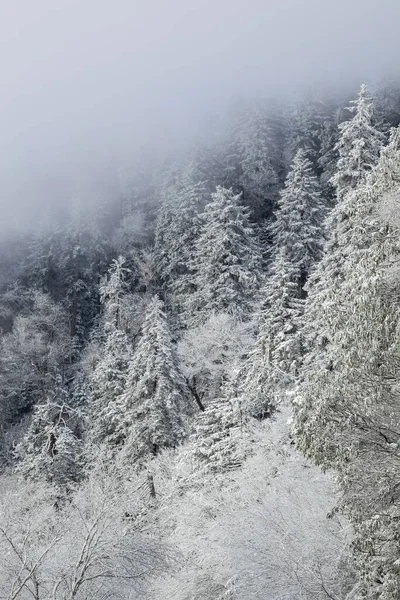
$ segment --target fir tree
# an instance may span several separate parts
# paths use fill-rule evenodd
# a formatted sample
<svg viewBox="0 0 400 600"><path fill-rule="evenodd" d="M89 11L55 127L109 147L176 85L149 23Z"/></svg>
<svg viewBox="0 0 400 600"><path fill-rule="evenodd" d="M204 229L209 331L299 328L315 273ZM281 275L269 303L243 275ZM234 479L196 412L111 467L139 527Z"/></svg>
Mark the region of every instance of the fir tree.
<svg viewBox="0 0 400 600"><path fill-rule="evenodd" d="M57 378L53 391L43 403L36 405L30 426L21 442L16 449L16 455L20 461L16 469L25 477L38 480L43 479L62 487L78 481L82 474L82 452L83 448L82 439L83 422L79 411L70 407L68 403L68 394L60 379Z"/></svg>
<svg viewBox="0 0 400 600"><path fill-rule="evenodd" d="M112 445L118 423L119 416L116 412L117 399L125 392L128 364L132 354L131 346L125 333L117 329L108 331L107 339L103 348L101 357L89 379L90 393L90 441L97 445L105 442L108 446Z"/></svg>
<svg viewBox="0 0 400 600"><path fill-rule="evenodd" d="M324 254L307 287L313 292L307 306L307 317L304 327L304 336L309 350L308 361L330 366L331 361L327 359L326 350L330 340L328 323L334 322L338 315L336 308L336 299L339 290L345 280L345 271L347 267L349 256L356 256L359 246L363 247L366 242L366 232L372 217L371 213L374 209L371 203L370 192L371 188L364 179L369 172L365 165L364 178L358 187L345 189L338 196L338 201L326 220L326 229L329 235L324 248ZM378 170L374 170L376 178L389 158L391 162L387 169L394 172L388 178L396 177L396 168L393 164L394 149L397 143L395 134L389 147L383 148ZM320 311L323 306L325 311ZM375 182L375 188L379 185ZM354 180L353 185L358 181Z"/></svg>
<svg viewBox="0 0 400 600"><path fill-rule="evenodd" d="M303 297L303 290L311 269L316 262L321 258L324 239L323 232L323 223L326 210L321 196L321 192L317 177L313 171L312 165L305 151L301 149L296 154L278 203L276 214L276 220L270 228L273 238L273 246L278 249L285 249L287 259L291 264L292 269L297 269L297 274L299 289L299 296Z"/></svg>
<svg viewBox="0 0 400 600"><path fill-rule="evenodd" d="M302 356L301 322L306 294L304 289L311 271L322 254L324 208L317 179L312 170L312 166L304 150L299 150L294 160L281 195L275 223L271 227L274 243L274 257L268 279L262 291L262 304L260 318L260 329L256 345L247 362L246 376L243 385L243 394L248 411L252 414L261 417L269 415L283 387L293 381Z"/></svg>
<svg viewBox="0 0 400 600"><path fill-rule="evenodd" d="M123 312L128 285L126 280L129 270L124 266L125 259L120 257L114 260L109 270L109 275L103 281L101 287L101 299L104 309L103 315L102 330L104 341L100 351L100 357L94 369L89 375L90 399L90 442L96 446L105 442L107 446L112 446L116 428L118 424L118 415L116 415L116 401L125 391L128 363L132 356L132 347L127 335L123 328L123 324L125 320Z"/></svg>
<svg viewBox="0 0 400 600"><path fill-rule="evenodd" d="M248 220L248 210L241 205L241 195L218 186L216 191L212 196L212 201L205 209L202 229L194 250L193 265L196 290L191 301L192 314L191 319L195 322L202 322L213 312L228 312L245 318L251 311L257 291L260 274L260 255L253 230Z"/></svg>
<svg viewBox="0 0 400 600"><path fill-rule="evenodd" d="M185 452L185 459L193 462L193 469L196 476L207 473L212 474L222 473L240 467L245 459L244 453L240 447L240 423L239 416L231 404L223 399L217 399L209 402L204 412L200 412L196 417L193 433L188 441L188 447Z"/></svg>
<svg viewBox="0 0 400 600"><path fill-rule="evenodd" d="M298 279L298 269L288 259L285 248L278 249L268 281L263 290L263 303L260 317L261 323L256 343L246 362L245 375L242 388L243 402L248 413L258 418L269 416L278 401L283 389L293 382L302 354L302 345L300 327L304 306L304 300L300 297Z"/></svg>
<svg viewBox="0 0 400 600"><path fill-rule="evenodd" d="M338 170L333 180L337 193L337 202L326 220L326 229L329 234L324 250L324 255L309 284L309 288L314 290L307 309L308 315L304 333L308 347L312 350L307 360L321 362L326 366L325 350L330 341L326 325L329 318L335 319L337 315L334 307L336 295L344 279L344 266L349 255L356 250L358 234L365 230L365 216L370 209L368 195L362 186L366 183L368 175L378 159L383 137L373 126L373 107L365 86L363 84L358 98L349 109L355 113L353 119L340 124L340 136L337 148L339 153ZM320 311L321 305L325 307L325 314ZM359 194L358 187L363 190Z"/></svg>
<svg viewBox="0 0 400 600"><path fill-rule="evenodd" d="M186 434L186 421L188 394L172 343L162 302L158 297L154 297L148 307L142 329L142 334L132 359L129 364L125 391L118 401L116 409L118 424L116 431L116 443L123 446L123 460L139 460L148 455L155 454L163 447L176 446Z"/></svg>
<svg viewBox="0 0 400 600"><path fill-rule="evenodd" d="M259 101L253 101L250 106L246 107L240 120L238 139L241 172L240 183L243 190L243 200L251 209L252 216L258 221L270 215L277 198L283 166L283 155L282 150L283 142L280 138L282 133L280 125L268 109L266 105Z"/></svg>
<svg viewBox="0 0 400 600"><path fill-rule="evenodd" d="M193 290L192 278L190 270L192 251L199 235L201 223L200 215L207 201L207 191L203 182L197 180L195 167L192 162L186 168L172 187L166 189L158 216L155 233L155 251L160 278L167 291L167 298L175 313L183 313L187 297Z"/></svg>
<svg viewBox="0 0 400 600"><path fill-rule="evenodd" d="M306 304L306 316L315 337L300 380L296 426L297 444L310 458L324 467L334 467L337 471L342 493L342 503L353 524L355 534L353 550L364 584L363 591L368 597L394 599L398 598L399 576L396 561L399 553L397 516L393 508L399 502L398 487L393 477L399 461L395 448L399 440L397 396L393 386L398 379L398 306L385 291L385 267L398 258L399 249L396 237L392 236L390 228L378 220L376 204L383 194L397 190L400 179L400 136L396 130L367 183L347 194L343 201L349 221L337 232L340 243L340 278L333 269L321 269ZM330 245L327 250L332 254L325 266L334 266L339 247Z"/></svg>
<svg viewBox="0 0 400 600"><path fill-rule="evenodd" d="M374 126L373 103L368 94L367 87L363 84L359 93L357 100L352 101L347 110L355 115L349 120L339 124L340 135L336 148L339 156L337 166L337 171L332 180L336 190L338 200L342 199L347 192L355 188L364 181L367 175L377 163L384 137Z"/></svg>

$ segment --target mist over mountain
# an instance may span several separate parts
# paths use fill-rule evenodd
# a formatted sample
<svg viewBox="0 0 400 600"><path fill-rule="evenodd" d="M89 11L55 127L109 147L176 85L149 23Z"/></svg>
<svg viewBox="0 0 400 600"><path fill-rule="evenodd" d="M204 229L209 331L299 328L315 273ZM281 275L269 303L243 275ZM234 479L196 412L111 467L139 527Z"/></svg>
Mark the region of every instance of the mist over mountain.
<svg viewBox="0 0 400 600"><path fill-rule="evenodd" d="M44 0L34 3L21 0L3 8L0 29L2 44L0 95L0 123L2 134L0 173L2 208L16 222L23 219L27 207L62 202L66 188L75 189L82 180L103 181L106 172L112 180L121 164L132 161L146 149L160 156L190 143L201 129L206 114L223 111L233 98L260 95L281 98L315 85L343 91L363 81L375 86L382 77L397 71L397 60L400 51L397 30L400 8L395 0L322 3L317 0L279 2L274 0L242 2L195 0L191 2L153 0L147 4L119 0L111 7L109 2L61 0L55 4Z"/></svg>

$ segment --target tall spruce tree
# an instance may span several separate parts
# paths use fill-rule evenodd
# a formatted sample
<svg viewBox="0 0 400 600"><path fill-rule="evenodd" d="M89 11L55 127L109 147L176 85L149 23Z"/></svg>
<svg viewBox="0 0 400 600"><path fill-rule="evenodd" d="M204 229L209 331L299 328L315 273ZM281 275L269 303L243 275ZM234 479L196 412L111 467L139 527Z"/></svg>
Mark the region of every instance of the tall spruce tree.
<svg viewBox="0 0 400 600"><path fill-rule="evenodd" d="M253 229L249 222L249 211L241 203L241 194L234 194L232 190L218 186L204 212L202 229L194 249L193 263L195 291L190 302L192 322L204 322L212 312L228 312L240 317L247 317L252 310L260 279L260 253Z"/></svg>
<svg viewBox="0 0 400 600"><path fill-rule="evenodd" d="M185 321L184 312L188 295L193 291L193 284L191 274L191 260L192 252L200 231L201 221L200 214L203 210L209 198L204 182L199 181L195 166L192 162L176 178L175 183L165 189L156 225L155 236L155 251L160 279L167 293L167 301L174 311L181 314L181 320Z"/></svg>
<svg viewBox="0 0 400 600"><path fill-rule="evenodd" d="M101 326L101 335L103 343L100 349L100 357L95 367L89 376L90 398L89 411L90 417L89 440L95 447L104 443L109 447L113 445L118 419L116 412L117 399L122 395L125 389L128 365L133 353L133 349L123 325L125 320L123 312L128 285L127 278L129 271L124 265L126 260L122 257L118 257L111 265L108 276L104 279L100 288L103 307L103 320Z"/></svg>
<svg viewBox="0 0 400 600"><path fill-rule="evenodd" d="M384 137L373 125L373 106L365 85L363 85L358 98L349 109L354 113L354 118L339 125L340 133L337 149L339 153L337 172L333 179L337 195L337 202L326 220L327 241L324 248L324 255L308 286L313 289L313 295L307 310L309 316L305 325L304 336L311 351L307 360L325 362L325 349L329 341L326 325L328 315L320 313L320 305L331 311L331 318L336 318L335 309L331 310L335 304L336 293L344 279L344 266L354 244L352 240L358 232L357 227L362 227L359 223L355 225L354 219L368 209L367 194L357 194L357 189L367 181L368 175L378 160Z"/></svg>
<svg viewBox="0 0 400 600"><path fill-rule="evenodd" d="M306 317L313 332L317 328L328 344L312 347L300 381L295 431L298 445L310 458L324 467L334 467L337 471L342 493L342 504L353 524L355 537L352 546L363 583L362 593L368 598L397 600L400 580L397 562L400 552L398 540L398 523L399 487L395 474L400 460L396 449L400 438L397 383L400 376L398 370L398 339L399 307L387 291L385 267L398 258L399 248L397 236L392 235L391 228L378 221L376 205L383 194L397 190L400 182L400 136L398 130L393 135L369 181L344 197L349 222L341 233L341 267L340 278L330 269L321 269L316 284L311 288L306 307ZM329 264L334 264L337 247L331 246L326 250L332 253ZM329 296L322 292L327 286L330 290Z"/></svg>
<svg viewBox="0 0 400 600"><path fill-rule="evenodd" d="M337 171L331 180L335 187L338 201L342 199L347 192L355 188L363 182L368 174L377 163L381 147L385 139L383 134L377 130L374 124L374 110L372 98L368 94L367 87L363 84L356 100L352 101L347 109L354 116L349 120L345 121L339 125L340 134L336 148L338 155Z"/></svg>
<svg viewBox="0 0 400 600"><path fill-rule="evenodd" d="M323 223L326 212L318 180L313 170L312 164L305 150L299 149L294 159L283 190L277 205L276 220L271 226L274 249L285 249L286 255L293 268L297 268L298 274L299 296L303 296L303 290L311 269L317 261L321 258L324 239L323 230Z"/></svg>
<svg viewBox="0 0 400 600"><path fill-rule="evenodd" d="M259 221L270 216L278 196L284 170L283 150L284 140L283 120L276 106L272 111L267 103L259 100L253 100L249 105L245 106L239 119L237 138L241 175L239 183L243 192L243 202L250 207L252 216L255 220Z"/></svg>
<svg viewBox="0 0 400 600"><path fill-rule="evenodd" d="M115 419L117 423L115 443L122 446L122 460L131 461L139 461L147 456L156 454L161 448L175 446L185 437L187 429L186 420L188 409L188 392L182 375L180 371L175 350L171 342L171 338L162 301L156 295L149 304L142 328L142 335L138 343L133 357L129 364L125 391L117 401Z"/></svg>
<svg viewBox="0 0 400 600"><path fill-rule="evenodd" d="M263 297L260 318L260 329L254 350L249 358L243 387L244 401L251 413L260 416L269 414L273 405L276 401L276 393L292 380L302 356L301 322L306 294L305 288L310 272L322 255L324 206L322 200L318 181L312 170L312 166L303 149L297 152L280 198L276 219L271 227L274 243L274 255L270 273L262 292Z"/></svg>
<svg viewBox="0 0 400 600"><path fill-rule="evenodd" d="M16 455L19 460L16 470L25 477L36 480L48 481L62 488L77 482L83 474L83 444L82 440L83 422L81 413L77 410L70 407L68 402L69 396L60 376L57 376L52 389L45 400L35 406L31 423L23 439L16 448Z"/></svg>

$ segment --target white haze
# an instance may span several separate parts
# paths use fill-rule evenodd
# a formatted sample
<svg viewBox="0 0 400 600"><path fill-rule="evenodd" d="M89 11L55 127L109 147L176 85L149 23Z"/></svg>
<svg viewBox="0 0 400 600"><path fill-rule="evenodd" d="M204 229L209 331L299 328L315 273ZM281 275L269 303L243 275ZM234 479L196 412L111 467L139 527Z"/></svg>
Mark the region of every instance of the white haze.
<svg viewBox="0 0 400 600"><path fill-rule="evenodd" d="M165 150L189 138L203 115L224 105L233 96L261 93L275 95L316 82L327 82L340 86L351 80L364 80L372 84L397 68L400 51L398 28L400 20L400 1L391 0L139 0L9 0L2 3L0 14L1 65L0 92L1 153L0 158L0 205L3 209L2 225L23 221L29 207L31 212L44 202L56 204L68 197L77 179L93 179L100 188L121 163L142 152L145 146Z"/></svg>

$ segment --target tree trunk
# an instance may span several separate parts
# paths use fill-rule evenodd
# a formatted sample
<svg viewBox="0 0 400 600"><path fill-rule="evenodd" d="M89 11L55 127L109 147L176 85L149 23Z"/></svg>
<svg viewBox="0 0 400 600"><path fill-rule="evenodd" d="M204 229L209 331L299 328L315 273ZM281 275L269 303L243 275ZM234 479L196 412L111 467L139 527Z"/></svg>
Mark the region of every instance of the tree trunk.
<svg viewBox="0 0 400 600"><path fill-rule="evenodd" d="M205 408L198 393L196 389L195 378L193 378L193 384L190 384L189 380L187 378L186 382L187 381L188 388L192 394L200 410L203 412L205 411Z"/></svg>

